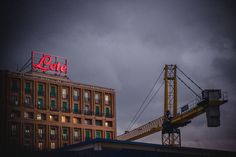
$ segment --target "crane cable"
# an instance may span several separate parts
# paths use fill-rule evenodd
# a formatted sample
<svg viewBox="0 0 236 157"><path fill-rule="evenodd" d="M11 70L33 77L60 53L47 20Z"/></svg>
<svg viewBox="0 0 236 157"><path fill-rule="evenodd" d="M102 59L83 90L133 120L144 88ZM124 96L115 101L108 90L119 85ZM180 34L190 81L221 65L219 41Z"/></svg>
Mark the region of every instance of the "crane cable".
<svg viewBox="0 0 236 157"><path fill-rule="evenodd" d="M196 86L202 91L204 90L197 84L189 77L179 68L177 67L178 70L186 77Z"/></svg>
<svg viewBox="0 0 236 157"><path fill-rule="evenodd" d="M144 108L143 107L145 103L153 91L157 84L160 79L160 77L161 77L164 70L164 68L156 80L153 86L142 103L139 108L135 115L134 116L126 130L130 130L134 124L146 108L150 102L147 104L146 105ZM159 88L154 94L150 100L154 97L153 96L157 94L157 91L159 91L160 87ZM143 109L145 109L141 111L142 107Z"/></svg>
<svg viewBox="0 0 236 157"><path fill-rule="evenodd" d="M176 76L188 89L194 93L197 97L201 99L201 97L189 86L177 75Z"/></svg>
<svg viewBox="0 0 236 157"><path fill-rule="evenodd" d="M144 107L138 116L130 127L129 129L131 129L135 123L140 117L142 114L146 109L150 103L160 90L163 85L164 85L164 80L157 90L152 96L149 100L145 107Z"/></svg>

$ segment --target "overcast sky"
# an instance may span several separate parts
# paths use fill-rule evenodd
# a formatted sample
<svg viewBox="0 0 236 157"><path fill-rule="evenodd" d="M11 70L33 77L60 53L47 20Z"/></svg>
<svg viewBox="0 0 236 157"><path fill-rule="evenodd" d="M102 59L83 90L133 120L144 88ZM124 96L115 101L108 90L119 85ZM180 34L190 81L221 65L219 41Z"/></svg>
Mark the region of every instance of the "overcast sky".
<svg viewBox="0 0 236 157"><path fill-rule="evenodd" d="M221 107L221 126L216 128L207 128L205 114L194 119L191 124L182 129L182 146L230 150L236 150L236 117L236 84L235 80L236 74L236 27L235 14L236 6L233 1L179 0L165 0L161 1L155 0L66 0L24 0L18 1L9 0L3 7L4 14L1 32L2 55L0 65L0 69L16 70L17 66L22 66L30 56L31 51L35 50L63 56L68 58L69 66L69 77L73 81L113 88L117 91L117 125L118 135L123 133L158 76L165 64L176 64L204 89L211 88L218 88L228 92L229 102ZM135 125L138 126L163 115L163 87ZM184 87L179 84L179 106L193 99L194 95ZM161 134L157 133L138 141L154 143L161 143Z"/></svg>

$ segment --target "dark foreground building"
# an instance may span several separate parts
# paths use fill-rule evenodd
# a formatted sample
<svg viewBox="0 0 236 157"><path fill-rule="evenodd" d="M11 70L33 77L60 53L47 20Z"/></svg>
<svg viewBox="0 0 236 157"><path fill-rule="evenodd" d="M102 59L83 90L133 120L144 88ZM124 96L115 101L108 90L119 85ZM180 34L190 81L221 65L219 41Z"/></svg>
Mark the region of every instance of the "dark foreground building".
<svg viewBox="0 0 236 157"><path fill-rule="evenodd" d="M119 141L115 140L95 139L96 140L86 141L81 143L75 144L58 149L53 150L48 152L21 152L16 155L12 152L8 153L9 156L16 156L20 155L26 157L30 156L35 157L92 157L147 157L232 157L236 156L236 152L224 151L216 150L202 149L183 147L170 147L157 144L151 144L135 142Z"/></svg>

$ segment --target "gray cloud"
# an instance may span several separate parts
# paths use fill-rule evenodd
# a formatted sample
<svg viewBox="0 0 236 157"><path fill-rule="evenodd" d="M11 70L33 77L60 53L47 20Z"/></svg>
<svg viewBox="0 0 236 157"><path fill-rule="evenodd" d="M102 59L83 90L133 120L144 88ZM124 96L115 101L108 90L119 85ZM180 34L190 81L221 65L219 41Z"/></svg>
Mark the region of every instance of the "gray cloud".
<svg viewBox="0 0 236 157"><path fill-rule="evenodd" d="M194 79L203 88L221 88L229 92L229 103L221 106L222 124L219 128L210 129L206 127L205 115L198 117L188 126L182 128L183 145L203 148L236 149L234 133L236 130L234 113L236 113L235 102L235 65L236 61L235 52L235 5L233 1L210 1L183 0L179 1L131 0L125 1L105 0L97 1L93 0L85 1L12 1L7 2L4 16L5 24L2 30L4 34L3 47L3 60L0 64L1 69L16 70L16 64L22 65L30 56L31 50L39 50L67 57L69 61L70 78L75 81L114 88L117 92L117 106L118 134L123 133L150 88L165 64L176 64ZM163 89L150 105L135 126L137 126L163 115ZM184 104L195 97L188 90L179 83L179 105ZM160 143L161 135L158 133L140 140L147 142Z"/></svg>

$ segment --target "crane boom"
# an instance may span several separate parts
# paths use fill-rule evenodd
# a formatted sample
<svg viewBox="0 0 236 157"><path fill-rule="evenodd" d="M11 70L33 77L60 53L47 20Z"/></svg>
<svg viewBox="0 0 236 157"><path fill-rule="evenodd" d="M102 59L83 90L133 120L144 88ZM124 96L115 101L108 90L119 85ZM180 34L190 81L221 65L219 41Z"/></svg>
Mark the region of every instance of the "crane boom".
<svg viewBox="0 0 236 157"><path fill-rule="evenodd" d="M177 116L175 117L171 120L171 124L176 125L182 124L196 117L201 114L205 113L207 108L211 106L216 106L221 105L227 102L227 96L224 92L220 99L216 100L197 100L192 103L194 104L188 104L193 107L191 108L190 108L186 111L182 113L177 113ZM162 116L141 126L137 128L118 136L117 137L118 140L124 140L133 141L160 131L162 130L162 126L164 118L164 116Z"/></svg>

